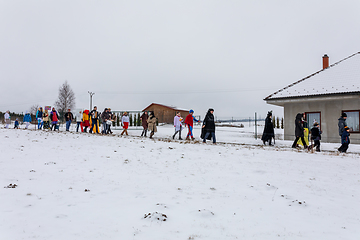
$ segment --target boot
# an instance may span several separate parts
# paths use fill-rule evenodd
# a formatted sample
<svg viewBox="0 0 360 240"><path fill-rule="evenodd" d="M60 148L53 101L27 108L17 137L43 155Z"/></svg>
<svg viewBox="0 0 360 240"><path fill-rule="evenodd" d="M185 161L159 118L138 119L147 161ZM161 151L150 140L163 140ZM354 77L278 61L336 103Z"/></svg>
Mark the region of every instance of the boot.
<svg viewBox="0 0 360 240"><path fill-rule="evenodd" d="M148 138L152 139L152 137L154 134L152 131L150 134L150 137Z"/></svg>

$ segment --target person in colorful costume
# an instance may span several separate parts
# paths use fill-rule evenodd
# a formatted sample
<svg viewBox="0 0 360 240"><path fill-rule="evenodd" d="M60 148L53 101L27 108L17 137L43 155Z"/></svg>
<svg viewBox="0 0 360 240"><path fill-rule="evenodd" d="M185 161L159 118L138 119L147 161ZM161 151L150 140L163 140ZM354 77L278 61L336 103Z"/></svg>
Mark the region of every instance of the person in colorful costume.
<svg viewBox="0 0 360 240"><path fill-rule="evenodd" d="M187 140L191 139L189 138L190 136L192 140L194 140L193 133L193 123L194 121L199 122L200 122L200 121L196 119L193 115L194 114L194 110L190 110L189 113L185 119L184 124L185 122L185 127L187 124L188 128L188 133L186 139Z"/></svg>

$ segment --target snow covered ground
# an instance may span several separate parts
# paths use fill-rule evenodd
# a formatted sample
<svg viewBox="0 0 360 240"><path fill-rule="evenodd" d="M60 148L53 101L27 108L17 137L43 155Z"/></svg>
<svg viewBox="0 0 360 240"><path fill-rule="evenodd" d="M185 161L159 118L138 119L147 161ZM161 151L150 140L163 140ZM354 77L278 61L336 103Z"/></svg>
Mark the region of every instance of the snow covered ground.
<svg viewBox="0 0 360 240"><path fill-rule="evenodd" d="M320 153L310 153L289 148L291 142L281 140L282 131L278 129L276 147L261 146L261 141L254 138L253 127L238 128L218 127L216 134L218 145L169 140L174 127L166 125L159 127L154 140L137 137L142 132L130 129L128 137L111 136L104 136L70 132L51 132L28 130L0 129L0 183L0 239L32 239L55 240L74 239L78 240L105 239L157 239L185 240L192 239L317 239L358 239L360 235L360 172L359 145L350 144L349 154L339 154L334 151L339 145L322 143L322 149L328 150ZM201 133L198 125L194 130L196 138Z"/></svg>

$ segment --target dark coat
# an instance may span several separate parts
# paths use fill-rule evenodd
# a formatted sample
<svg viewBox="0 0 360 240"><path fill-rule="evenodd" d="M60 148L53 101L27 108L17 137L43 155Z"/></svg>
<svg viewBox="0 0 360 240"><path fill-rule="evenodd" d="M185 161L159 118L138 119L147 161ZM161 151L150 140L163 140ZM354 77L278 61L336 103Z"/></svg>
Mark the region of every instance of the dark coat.
<svg viewBox="0 0 360 240"><path fill-rule="evenodd" d="M70 112L66 112L64 116L66 122L67 121L72 121L74 118L73 114Z"/></svg>
<svg viewBox="0 0 360 240"><path fill-rule="evenodd" d="M206 132L215 132L215 126L214 115L209 111L208 111L205 117L203 122L203 126L205 126L204 128Z"/></svg>
<svg viewBox="0 0 360 240"><path fill-rule="evenodd" d="M143 113L140 118L141 118L143 128L146 129L148 129L148 122L147 121L149 116L148 115L148 114Z"/></svg>
<svg viewBox="0 0 360 240"><path fill-rule="evenodd" d="M90 115L91 118L94 122L94 120L98 120L99 115L98 117L99 114L98 111L94 110L92 110L89 115Z"/></svg>
<svg viewBox="0 0 360 240"><path fill-rule="evenodd" d="M109 112L108 111L104 111L101 115L101 119L103 123L104 122L110 119L111 116Z"/></svg>
<svg viewBox="0 0 360 240"><path fill-rule="evenodd" d="M322 132L320 131L318 127L313 127L311 130L311 139L315 141L317 140L321 140L321 134Z"/></svg>
<svg viewBox="0 0 360 240"><path fill-rule="evenodd" d="M344 127L347 126L346 121L347 120L342 117L341 116L338 120L339 134L341 137L342 135L342 134L344 131Z"/></svg>
<svg viewBox="0 0 360 240"><path fill-rule="evenodd" d="M298 113L295 120L295 136L298 137L304 137L304 131L303 122L303 118L302 120L303 115L302 113Z"/></svg>
<svg viewBox="0 0 360 240"><path fill-rule="evenodd" d="M350 142L350 137L349 139L350 133L346 131L343 131L341 138L342 145L343 144L349 144Z"/></svg>
<svg viewBox="0 0 360 240"><path fill-rule="evenodd" d="M267 141L273 138L274 136L274 127L272 121L272 119L268 116L265 120L265 125L263 133L262 138L263 141Z"/></svg>

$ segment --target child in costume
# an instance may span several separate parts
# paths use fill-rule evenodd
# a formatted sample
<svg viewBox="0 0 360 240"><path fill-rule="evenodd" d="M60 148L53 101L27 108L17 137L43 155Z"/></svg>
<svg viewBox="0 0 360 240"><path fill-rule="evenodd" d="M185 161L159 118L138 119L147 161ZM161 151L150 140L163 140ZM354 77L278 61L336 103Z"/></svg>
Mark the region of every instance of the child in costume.
<svg viewBox="0 0 360 240"><path fill-rule="evenodd" d="M185 125L189 126L188 127L188 133L186 139L186 140L190 140L189 139L190 136L192 140L194 140L193 133L193 123L194 121L199 122L201 121L198 120L193 116L194 112L193 110L190 110L189 113L185 119Z"/></svg>
<svg viewBox="0 0 360 240"><path fill-rule="evenodd" d="M172 138L174 139L177 133L179 133L179 140L182 140L181 136L182 126L183 118L181 116L180 112L177 112L176 116L174 118L174 122L175 132Z"/></svg>
<svg viewBox="0 0 360 240"><path fill-rule="evenodd" d="M84 130L81 131L87 132L87 128L90 126L90 122L89 115L90 111L88 110L84 110L82 117L82 127L84 127Z"/></svg>
<svg viewBox="0 0 360 240"><path fill-rule="evenodd" d="M14 123L14 129L19 129L19 122L17 117Z"/></svg>
<svg viewBox="0 0 360 240"><path fill-rule="evenodd" d="M320 152L320 143L322 131L320 131L319 126L319 125L316 121L313 125L313 128L311 130L311 138L314 142L314 145L312 145L308 148L311 149L313 148L316 147L316 151L319 152Z"/></svg>

